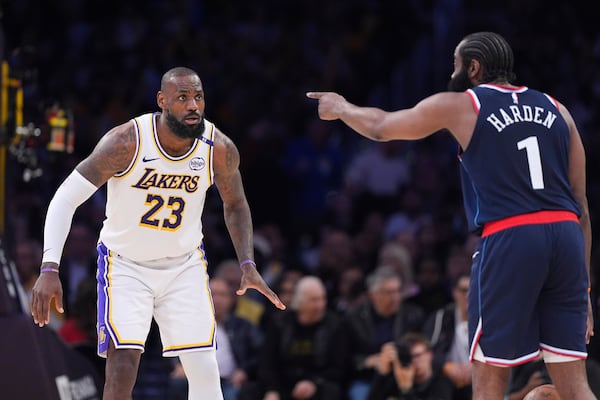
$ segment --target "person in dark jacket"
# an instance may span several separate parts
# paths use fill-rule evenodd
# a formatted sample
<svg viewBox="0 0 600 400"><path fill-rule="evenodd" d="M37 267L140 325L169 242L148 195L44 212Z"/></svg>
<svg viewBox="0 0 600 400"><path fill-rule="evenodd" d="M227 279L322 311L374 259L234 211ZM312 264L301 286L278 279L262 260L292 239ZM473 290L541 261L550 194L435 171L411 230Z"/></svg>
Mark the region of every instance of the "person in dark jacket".
<svg viewBox="0 0 600 400"><path fill-rule="evenodd" d="M425 318L424 312L416 305L402 302L402 282L398 273L392 267L380 266L367 277L368 300L347 313L345 317L349 339L352 367L348 394L351 400L360 400L365 399L381 355L381 349L384 344L397 341L404 334L410 332L420 332Z"/></svg>
<svg viewBox="0 0 600 400"><path fill-rule="evenodd" d="M333 400L342 399L345 371L347 364L346 356L347 352L342 320L340 316L327 308L326 291L323 282L315 276L304 276L297 284L291 306L291 310L276 315L267 325L265 340L259 359L258 375L263 395L260 399L269 400L303 399L320 400Z"/></svg>
<svg viewBox="0 0 600 400"><path fill-rule="evenodd" d="M379 360L376 373L369 392L368 400L453 400L453 386L451 381L439 371L434 370L432 364L433 354L428 340L424 335L417 333L406 333L397 344L387 343L383 346Z"/></svg>

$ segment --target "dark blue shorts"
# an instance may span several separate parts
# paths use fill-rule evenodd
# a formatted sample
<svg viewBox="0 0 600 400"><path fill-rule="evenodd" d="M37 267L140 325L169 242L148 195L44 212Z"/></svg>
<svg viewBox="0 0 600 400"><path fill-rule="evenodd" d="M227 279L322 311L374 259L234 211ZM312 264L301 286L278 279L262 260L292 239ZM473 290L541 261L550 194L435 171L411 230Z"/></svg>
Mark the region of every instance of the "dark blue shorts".
<svg viewBox="0 0 600 400"><path fill-rule="evenodd" d="M472 358L477 344L481 347L486 362L491 364L513 366L527 362L539 356L541 349L557 354L579 358L586 358L586 328L588 297L588 281L585 260L584 239L579 223L571 221L540 224L521 225L502 230L482 238L474 255L469 296L469 330Z"/></svg>

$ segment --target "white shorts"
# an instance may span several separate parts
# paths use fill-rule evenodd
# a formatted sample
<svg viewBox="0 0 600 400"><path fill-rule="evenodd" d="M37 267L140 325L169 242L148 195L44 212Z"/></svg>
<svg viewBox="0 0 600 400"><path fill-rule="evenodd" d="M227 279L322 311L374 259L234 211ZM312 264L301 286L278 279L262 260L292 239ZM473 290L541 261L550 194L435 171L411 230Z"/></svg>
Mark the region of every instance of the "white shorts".
<svg viewBox="0 0 600 400"><path fill-rule="evenodd" d="M176 356L183 352L215 349L215 325L214 311L208 283L207 262L202 247L181 257L167 258L138 263L121 256L107 249L103 242L98 244L98 255L98 355L105 357L110 337L117 349L131 348L143 351L153 316L157 323L163 347L163 356Z"/></svg>

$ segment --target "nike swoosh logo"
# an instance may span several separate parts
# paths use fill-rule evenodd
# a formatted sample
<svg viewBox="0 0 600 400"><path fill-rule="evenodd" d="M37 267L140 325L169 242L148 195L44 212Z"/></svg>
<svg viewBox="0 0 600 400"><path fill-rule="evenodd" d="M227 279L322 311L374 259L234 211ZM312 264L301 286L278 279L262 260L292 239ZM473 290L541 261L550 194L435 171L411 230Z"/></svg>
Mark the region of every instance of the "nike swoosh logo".
<svg viewBox="0 0 600 400"><path fill-rule="evenodd" d="M144 156L142 160L144 162L149 162L154 161L159 159L159 157L153 158L146 158L146 156Z"/></svg>
<svg viewBox="0 0 600 400"><path fill-rule="evenodd" d="M480 252L478 251L477 251L472 255L472 259L474 259L478 256Z"/></svg>
<svg viewBox="0 0 600 400"><path fill-rule="evenodd" d="M50 248L43 250L43 254L44 254L48 251L52 249Z"/></svg>

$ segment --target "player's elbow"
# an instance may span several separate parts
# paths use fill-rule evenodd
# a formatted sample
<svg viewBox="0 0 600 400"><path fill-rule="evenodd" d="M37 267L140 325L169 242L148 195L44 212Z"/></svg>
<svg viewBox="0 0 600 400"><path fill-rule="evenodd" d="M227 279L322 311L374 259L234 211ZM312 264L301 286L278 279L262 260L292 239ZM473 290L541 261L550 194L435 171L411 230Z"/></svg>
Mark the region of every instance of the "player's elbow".
<svg viewBox="0 0 600 400"><path fill-rule="evenodd" d="M394 130L389 128L385 122L385 120L381 120L372 124L369 130L369 137L376 141L383 142L390 141L396 139Z"/></svg>
<svg viewBox="0 0 600 400"><path fill-rule="evenodd" d="M385 135L385 133L379 130L372 130L369 135L369 137L375 141L382 142L384 142L392 140L392 138Z"/></svg>

